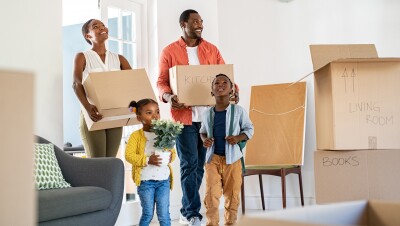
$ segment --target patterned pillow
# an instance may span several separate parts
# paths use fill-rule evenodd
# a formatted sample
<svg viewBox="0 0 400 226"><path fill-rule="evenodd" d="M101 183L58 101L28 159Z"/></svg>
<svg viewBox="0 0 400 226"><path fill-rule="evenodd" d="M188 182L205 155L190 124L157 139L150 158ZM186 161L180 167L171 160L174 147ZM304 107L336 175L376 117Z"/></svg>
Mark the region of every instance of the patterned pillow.
<svg viewBox="0 0 400 226"><path fill-rule="evenodd" d="M35 180L36 188L39 190L71 187L71 185L64 179L55 154L54 149L54 144L42 144L34 143L34 166Z"/></svg>

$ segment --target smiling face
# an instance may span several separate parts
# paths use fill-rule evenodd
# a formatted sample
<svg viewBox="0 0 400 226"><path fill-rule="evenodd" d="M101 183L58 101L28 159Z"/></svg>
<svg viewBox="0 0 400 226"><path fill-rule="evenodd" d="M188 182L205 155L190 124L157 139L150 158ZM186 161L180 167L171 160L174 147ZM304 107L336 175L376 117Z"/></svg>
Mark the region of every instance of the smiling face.
<svg viewBox="0 0 400 226"><path fill-rule="evenodd" d="M224 96L229 96L232 92L233 85L228 77L225 75L219 74L221 75L217 75L212 84L212 94L217 97Z"/></svg>
<svg viewBox="0 0 400 226"><path fill-rule="evenodd" d="M203 21L201 17L198 13L190 13L190 15L187 22L182 22L181 25L182 29L184 30L185 36L192 39L196 39L201 38L202 33L203 29Z"/></svg>
<svg viewBox="0 0 400 226"><path fill-rule="evenodd" d="M139 113L138 111L137 117L138 121L142 122L144 127L146 126L150 127L151 125L151 120L160 118L160 113L159 108L157 103L156 103L151 102L139 108Z"/></svg>
<svg viewBox="0 0 400 226"><path fill-rule="evenodd" d="M92 43L97 43L106 41L108 38L108 28L99 20L93 20L88 24L87 28L87 32L88 31L85 36L86 40L88 40Z"/></svg>

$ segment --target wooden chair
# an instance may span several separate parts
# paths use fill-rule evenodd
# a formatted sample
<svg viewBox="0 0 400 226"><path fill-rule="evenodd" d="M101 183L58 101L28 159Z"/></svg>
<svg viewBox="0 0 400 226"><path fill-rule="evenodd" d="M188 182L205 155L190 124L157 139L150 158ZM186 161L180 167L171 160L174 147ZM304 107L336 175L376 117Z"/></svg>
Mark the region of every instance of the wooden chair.
<svg viewBox="0 0 400 226"><path fill-rule="evenodd" d="M304 200L302 183L301 166L259 166L255 167L246 167L246 171L242 175L241 195L242 207L242 214L245 214L245 201L244 178L245 176L258 175L259 177L259 182L261 194L262 207L265 211L265 205L263 189L262 175L270 175L277 176L281 177L282 195L282 203L284 210L286 207L286 175L292 174L297 174L299 179L299 184L301 200L301 205L304 206Z"/></svg>
<svg viewBox="0 0 400 226"><path fill-rule="evenodd" d="M271 175L281 177L282 195L282 202L283 208L286 208L286 175L294 173L298 175L301 200L301 205L304 206L304 201L302 183L301 168L304 158L304 146L306 118L307 90L305 82L264 85L252 86L251 91L250 109L249 112L250 118L254 125L254 136L247 143L245 153L245 160L244 165L245 171L242 175L243 182L241 187L242 213L245 214L245 200L244 177L252 175L258 175L260 185L262 206L265 211L262 175Z"/></svg>

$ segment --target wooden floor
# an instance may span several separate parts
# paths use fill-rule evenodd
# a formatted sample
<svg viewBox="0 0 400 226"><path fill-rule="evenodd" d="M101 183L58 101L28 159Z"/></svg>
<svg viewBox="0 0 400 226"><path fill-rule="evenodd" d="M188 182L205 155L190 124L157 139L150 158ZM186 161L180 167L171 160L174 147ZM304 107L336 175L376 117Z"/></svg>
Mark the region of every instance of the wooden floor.
<svg viewBox="0 0 400 226"><path fill-rule="evenodd" d="M171 222L171 226L184 226L179 223L179 218L178 220L174 220ZM258 210L252 210L246 209L246 213L256 213L263 212L263 210L262 209ZM223 213L221 210L220 215L220 226L223 226L224 224L224 220ZM159 224L157 220L153 220L150 226L158 226ZM201 215L203 215L202 226L205 226L206 222L206 219L204 214ZM240 219L242 215L241 214L241 209L239 209L238 219Z"/></svg>

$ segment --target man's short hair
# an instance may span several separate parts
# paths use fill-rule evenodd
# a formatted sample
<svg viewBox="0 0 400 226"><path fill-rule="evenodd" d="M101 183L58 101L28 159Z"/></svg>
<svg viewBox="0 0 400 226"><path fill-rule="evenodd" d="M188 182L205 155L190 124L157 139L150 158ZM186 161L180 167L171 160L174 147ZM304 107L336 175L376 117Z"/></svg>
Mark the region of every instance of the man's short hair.
<svg viewBox="0 0 400 226"><path fill-rule="evenodd" d="M190 16L191 13L198 13L198 12L192 9L188 9L188 10L183 11L180 16L179 21L180 24L184 22L188 22L188 20Z"/></svg>

